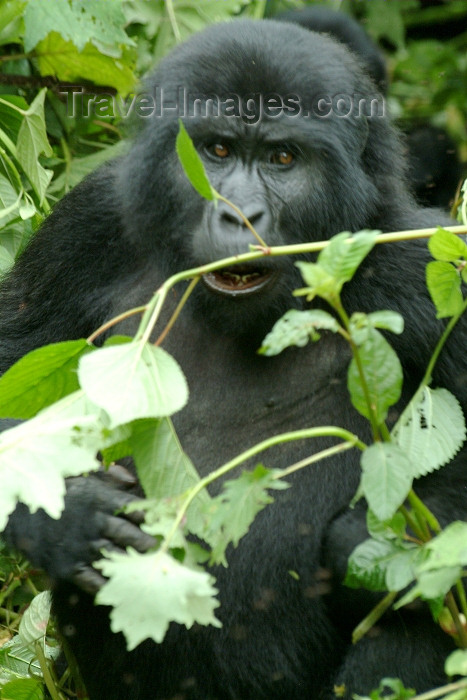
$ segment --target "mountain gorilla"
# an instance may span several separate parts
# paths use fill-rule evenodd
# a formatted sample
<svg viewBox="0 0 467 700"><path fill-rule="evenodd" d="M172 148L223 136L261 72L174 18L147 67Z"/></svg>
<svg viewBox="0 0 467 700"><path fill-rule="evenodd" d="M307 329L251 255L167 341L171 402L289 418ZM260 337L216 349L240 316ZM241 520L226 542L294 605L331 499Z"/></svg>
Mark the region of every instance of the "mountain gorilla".
<svg viewBox="0 0 467 700"><path fill-rule="evenodd" d="M215 188L242 208L269 246L321 240L343 230L356 231L368 227L390 231L442 224L442 212L417 207L406 190L399 139L382 109L372 109L370 99L382 100L347 48L326 37L278 21L237 21L208 28L175 49L158 67L147 86L159 103L127 155L92 174L58 204L3 285L0 298L1 365L3 370L24 353L44 343L87 336L103 322L127 308L144 303L170 273L246 251L254 239L233 210L202 200L186 179L174 152L180 113ZM163 644L147 641L128 653L122 635L110 632L107 608L94 606L92 592L101 582L91 565L104 545L148 547L147 536L115 510L130 497L116 484L92 476L70 480L64 514L59 522L19 506L9 521L6 538L51 575L58 626L74 652L92 700L308 700L334 697L333 685L346 685L345 697L370 691L385 676L398 676L421 692L443 681L443 660L453 644L433 623L424 607L386 614L372 638L351 646L350 631L375 602L373 594L342 587L348 554L367 536L364 506L348 509L359 480L359 454L350 451L296 473L289 488L257 517L248 535L228 555L229 567L216 569L223 629L172 625ZM319 425L340 425L370 440L368 426L350 404L345 382L350 352L340 336L325 333L318 343L268 359L255 353L272 324L290 307L304 308L306 301L291 294L302 283L293 258L266 257L260 262L203 277L164 344L186 372L193 399L174 419L183 446L203 474L230 459L242 449L281 431ZM406 331L391 339L404 365L406 402L418 384L444 324L437 320L425 287L426 241L377 246L342 295L348 312L395 308L405 316ZM419 480L416 490L442 522L466 516L465 472L459 459L441 471ZM467 403L466 378L453 344L449 344L438 366L435 379ZM309 455L310 444L288 443L260 456L268 467L285 467ZM333 444L325 439L313 443L313 451ZM185 105L199 98L196 115ZM132 330L128 321L117 332Z"/></svg>

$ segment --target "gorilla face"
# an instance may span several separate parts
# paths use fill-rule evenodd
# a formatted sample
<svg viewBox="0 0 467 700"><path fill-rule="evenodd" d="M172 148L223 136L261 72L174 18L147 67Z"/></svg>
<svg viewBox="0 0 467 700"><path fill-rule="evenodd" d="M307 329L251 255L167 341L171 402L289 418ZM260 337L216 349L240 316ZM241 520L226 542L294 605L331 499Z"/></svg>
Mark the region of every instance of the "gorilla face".
<svg viewBox="0 0 467 700"><path fill-rule="evenodd" d="M164 240L163 264L167 275L185 268L244 253L257 242L238 214L226 204L203 201L186 179L175 154L175 138L181 118L201 158L211 184L221 195L240 207L267 245L274 246L324 239L344 229L359 230L378 218L379 188L387 190L398 169L389 171L382 161L388 148L398 151L398 145L380 110L375 112L375 99L381 108L382 99L346 49L298 27L272 22L258 23L254 41L241 39L243 22L214 27L181 46L161 64L147 87L157 106L123 170L125 230L133 239L144 234L146 246ZM249 329L261 319L275 320L291 303L290 291L301 282L291 259L267 258L259 262L206 275L190 303L201 304L203 318L218 319L230 316L237 329ZM154 183L148 187L147 172L154 174ZM304 55L309 56L309 68L305 66ZM163 207L154 207L154 197ZM208 301L209 295L216 295L216 301ZM290 40L284 46L284 32ZM216 54L211 52L215 38Z"/></svg>

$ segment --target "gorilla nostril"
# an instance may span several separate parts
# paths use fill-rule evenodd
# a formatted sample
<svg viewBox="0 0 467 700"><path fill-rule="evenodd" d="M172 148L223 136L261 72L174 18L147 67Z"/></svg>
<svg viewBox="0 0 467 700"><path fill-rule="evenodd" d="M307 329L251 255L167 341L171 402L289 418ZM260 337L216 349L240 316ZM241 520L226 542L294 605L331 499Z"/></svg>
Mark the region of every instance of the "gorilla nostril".
<svg viewBox="0 0 467 700"><path fill-rule="evenodd" d="M233 225L240 227L245 227L246 225L239 213L226 204L222 204L222 209L219 211L220 219L224 224ZM258 224L265 214L264 207L255 205L257 206L251 207L246 206L242 210L244 216L249 220L252 225Z"/></svg>

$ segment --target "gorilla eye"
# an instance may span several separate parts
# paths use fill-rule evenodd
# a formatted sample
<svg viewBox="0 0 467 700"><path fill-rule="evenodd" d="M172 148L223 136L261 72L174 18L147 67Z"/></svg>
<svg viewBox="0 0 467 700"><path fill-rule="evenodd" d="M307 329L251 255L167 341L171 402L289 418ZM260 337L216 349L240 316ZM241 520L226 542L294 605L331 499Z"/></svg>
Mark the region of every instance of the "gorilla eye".
<svg viewBox="0 0 467 700"><path fill-rule="evenodd" d="M295 158L294 154L290 150L284 149L280 149L272 152L270 156L270 162L275 165L279 165L286 166L290 165L294 162Z"/></svg>
<svg viewBox="0 0 467 700"><path fill-rule="evenodd" d="M229 148L225 144L221 143L216 143L209 147L210 153L215 156L219 158L227 158L230 154Z"/></svg>

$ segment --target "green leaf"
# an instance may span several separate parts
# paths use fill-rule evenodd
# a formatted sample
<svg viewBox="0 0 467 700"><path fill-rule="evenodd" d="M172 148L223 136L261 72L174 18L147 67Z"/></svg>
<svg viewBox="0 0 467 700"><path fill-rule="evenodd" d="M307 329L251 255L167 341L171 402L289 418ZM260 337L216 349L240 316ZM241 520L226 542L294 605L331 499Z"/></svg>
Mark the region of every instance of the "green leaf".
<svg viewBox="0 0 467 700"><path fill-rule="evenodd" d="M113 609L110 614L112 632L123 632L127 641L127 647L130 651L146 639L152 639L158 643L162 642L170 622L174 621L189 628L194 624L221 626L214 614L214 610L219 604L215 597L214 578L205 571L189 568L163 552L150 552L142 554L128 548L128 554L108 553L107 558L94 563L109 580L96 595L96 603L103 605L112 605Z"/></svg>
<svg viewBox="0 0 467 700"><path fill-rule="evenodd" d="M460 237L449 231L440 228L428 241L428 247L431 254L436 260L454 263L461 258L467 259L467 245Z"/></svg>
<svg viewBox="0 0 467 700"><path fill-rule="evenodd" d="M21 678L9 682L1 687L0 696L2 700L43 700L44 696L43 684L41 680L29 678Z"/></svg>
<svg viewBox="0 0 467 700"><path fill-rule="evenodd" d="M402 513L397 512L391 519L383 521L379 520L369 508L367 514L367 529L372 538L382 541L393 539L403 540L406 532L406 522Z"/></svg>
<svg viewBox="0 0 467 700"><path fill-rule="evenodd" d="M225 550L230 542L236 547L239 541L247 532L256 515L267 505L273 502L273 498L268 494L267 489L286 489L288 485L274 478L275 471L268 470L262 465L257 465L253 471L245 471L237 478L225 482L220 495L212 499L204 510L207 517L207 524L206 537L213 548L211 554L210 563L225 563Z"/></svg>
<svg viewBox="0 0 467 700"><path fill-rule="evenodd" d="M202 162L181 120L179 120L179 131L176 140L176 151L184 171L188 179L197 192L204 198L208 200L212 200L216 198L216 192L212 187L208 179Z"/></svg>
<svg viewBox="0 0 467 700"><path fill-rule="evenodd" d="M357 233L344 232L336 235L330 239L329 244L319 254L317 263L342 284L352 279L358 267L374 246L377 237L380 232L376 231L365 230Z"/></svg>
<svg viewBox="0 0 467 700"><path fill-rule="evenodd" d="M321 335L316 331L325 329L337 333L340 327L336 319L327 312L320 310L311 310L301 311L293 309L285 313L283 317L277 321L273 328L266 337L258 353L268 356L277 355L286 348L293 345L300 347L305 346L310 340L317 341Z"/></svg>
<svg viewBox="0 0 467 700"><path fill-rule="evenodd" d="M72 41L66 41L57 31L52 31L35 48L36 59L41 75L53 75L61 81L73 82L81 80L88 80L99 85L113 87L119 92L126 95L134 88L136 81L135 75L131 69L129 60L123 52L122 58L105 55L91 43L87 43L82 51L78 50Z"/></svg>
<svg viewBox="0 0 467 700"><path fill-rule="evenodd" d="M43 591L34 597L25 613L21 619L19 630L19 635L22 641L27 645L33 645L36 641L44 639L46 634L48 622L50 617L52 600L50 591ZM56 651L58 656L59 651L57 647ZM47 647L45 647L46 651L47 654Z"/></svg>
<svg viewBox="0 0 467 700"><path fill-rule="evenodd" d="M32 351L23 357L9 369L5 373L0 379L0 416L8 418L20 418L25 419L33 417L38 411L79 389L79 385L76 370L79 358L92 349L84 339L53 344Z"/></svg>
<svg viewBox="0 0 467 700"><path fill-rule="evenodd" d="M165 418L157 420L151 419L137 421L131 425L131 435L130 439L131 451L135 461L140 482L147 498L158 500L174 497L184 493L198 484L199 478L198 472L182 448L170 419ZM201 510L201 505L207 505L211 500L207 490L203 488L189 507L187 514L187 524L189 531L200 536L204 531L204 515Z"/></svg>
<svg viewBox="0 0 467 700"><path fill-rule="evenodd" d="M461 406L455 397L448 391L442 388L432 389L424 386L422 394L418 392L404 410L392 432L392 437L407 456L412 465L413 478L417 478L437 469L450 461L462 446L466 436L465 420Z"/></svg>
<svg viewBox="0 0 467 700"><path fill-rule="evenodd" d="M58 32L64 39L72 41L79 51L83 50L89 40L104 52L109 50L109 55L120 56L118 45L134 45L134 43L124 31L125 19L121 4L116 2L103 2L99 0L46 0L29 0L25 8L24 19L25 28L24 41L25 51L29 52L52 31Z"/></svg>
<svg viewBox="0 0 467 700"><path fill-rule="evenodd" d="M371 327L390 331L395 334L401 334L404 329L404 320L401 314L397 312L386 310L381 311L376 311L368 314L368 321Z"/></svg>
<svg viewBox="0 0 467 700"><path fill-rule="evenodd" d="M385 579L387 564L390 559L397 551L392 543L388 542L379 541L372 539L367 539L355 548L349 558L347 571L344 584L352 588L358 588L362 587L372 591L387 591Z"/></svg>
<svg viewBox="0 0 467 700"><path fill-rule="evenodd" d="M418 568L418 572L422 572L446 568L467 565L467 523L462 521L456 521L447 525L444 530L425 545L424 549L429 552L429 556L424 561Z"/></svg>
<svg viewBox="0 0 467 700"><path fill-rule="evenodd" d="M47 156L51 156L53 152L48 140L45 126L44 107L44 100L47 91L44 87L38 94L28 109L24 114L24 118L19 131L17 143L17 158L20 163L40 200L40 205L43 202L48 185L53 175L53 171L44 169L39 162L39 156L43 153Z"/></svg>
<svg viewBox="0 0 467 700"><path fill-rule="evenodd" d="M64 478L99 469L99 463L95 456L104 439L106 427L102 422L101 411L86 402L83 392L78 391L41 411L35 418L0 433L0 482L2 486L0 493L0 531L4 528L9 514L13 511L18 500L25 503L33 513L41 507L53 518L58 518L63 508L65 489Z"/></svg>
<svg viewBox="0 0 467 700"><path fill-rule="evenodd" d="M463 308L463 299L461 291L461 280L458 272L454 266L448 262L436 261L432 261L427 264L426 271L426 279L429 292L437 311L437 318L441 318L453 316L461 312Z"/></svg>
<svg viewBox="0 0 467 700"><path fill-rule="evenodd" d="M81 386L92 401L106 411L110 419L110 427L129 422L139 418L157 418L170 415L183 408L188 399L188 387L184 376L177 362L165 351L148 343L132 342L124 344L107 346L82 357L79 364L78 375Z"/></svg>
<svg viewBox="0 0 467 700"><path fill-rule="evenodd" d="M467 649L457 649L450 654L447 658L445 664L445 672L447 676L454 676L456 675L467 676Z"/></svg>
<svg viewBox="0 0 467 700"><path fill-rule="evenodd" d="M334 276L317 263L310 263L300 261L294 264L299 268L303 278L308 287L304 289L294 290L294 296L301 296L306 295L308 301L312 301L317 296L322 298L332 303L339 293L342 286L341 282L335 279Z"/></svg>
<svg viewBox="0 0 467 700"><path fill-rule="evenodd" d="M418 583L416 587L419 595L425 600L430 600L445 596L449 591L462 576L462 570L461 566L453 566L451 567L445 567L441 569L421 573L418 578Z"/></svg>
<svg viewBox="0 0 467 700"><path fill-rule="evenodd" d="M358 351L368 391L368 396L370 403L374 410L378 424L382 423L386 417L388 408L397 402L400 397L402 387L403 375L401 365L396 353L382 335L376 329L370 329L367 340L360 345ZM354 357L349 365L348 374L348 387L352 403L357 410L366 418L370 418L370 408L362 385L357 363Z"/></svg>
<svg viewBox="0 0 467 700"><path fill-rule="evenodd" d="M404 501L412 485L412 466L406 455L398 446L391 443L375 443L364 451L361 458L362 476L361 483L364 494L369 506L378 518L383 521L392 518L397 509Z"/></svg>
<svg viewBox="0 0 467 700"><path fill-rule="evenodd" d="M368 314L357 312L353 313L350 319L349 326L349 332L354 343L359 347L368 340L370 334L369 330L372 328L380 328L398 334L402 333L404 326L403 318L399 313L390 311L379 311Z"/></svg>
<svg viewBox="0 0 467 700"><path fill-rule="evenodd" d="M421 556L421 550L416 546L411 549L402 550L398 553L388 562L386 574L386 586L389 591L400 591L404 589L412 583L416 577L416 565Z"/></svg>

